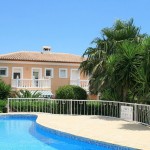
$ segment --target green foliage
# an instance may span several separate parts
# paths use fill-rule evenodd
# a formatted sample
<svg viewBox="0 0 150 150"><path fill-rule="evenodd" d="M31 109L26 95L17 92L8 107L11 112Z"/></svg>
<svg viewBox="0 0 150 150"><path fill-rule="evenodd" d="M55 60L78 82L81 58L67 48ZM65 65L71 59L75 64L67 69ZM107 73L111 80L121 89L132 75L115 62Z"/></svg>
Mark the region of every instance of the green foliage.
<svg viewBox="0 0 150 150"><path fill-rule="evenodd" d="M100 93L102 94L102 98L105 98L111 100L117 100L124 101L149 103L150 95L150 38L145 34L140 34L140 28L134 25L133 19L128 20L130 21L125 21L117 20L111 28L105 28L101 30L102 34L102 38L96 38L93 42L95 47L89 47L82 56L88 58L80 64L80 70L86 74L90 75L90 92L95 94Z"/></svg>
<svg viewBox="0 0 150 150"><path fill-rule="evenodd" d="M105 89L102 93L101 99L104 100L116 101L120 101L120 98L118 93L116 93L118 92L114 90L116 89Z"/></svg>
<svg viewBox="0 0 150 150"><path fill-rule="evenodd" d="M40 100L33 99L28 101L29 100L23 99L19 99L15 101L11 101L10 104L10 110L13 112L19 112L17 111L22 112L52 112L52 110L53 108L51 107L55 107L55 101L54 103L52 102L42 100L38 99Z"/></svg>
<svg viewBox="0 0 150 150"><path fill-rule="evenodd" d="M83 100L87 99L87 94L85 90L78 86L72 85L67 85L65 86L59 87L57 91L56 92L56 98L59 99L72 99Z"/></svg>
<svg viewBox="0 0 150 150"><path fill-rule="evenodd" d="M37 98L41 97L41 93L37 91L36 90L33 94L31 91L25 90L19 90L21 91L16 91L15 95L16 95L17 98Z"/></svg>
<svg viewBox="0 0 150 150"><path fill-rule="evenodd" d="M6 107L7 101L5 100L0 100L0 113L4 113L7 112L7 108Z"/></svg>
<svg viewBox="0 0 150 150"><path fill-rule="evenodd" d="M120 95L122 97L122 101L126 101L127 100L127 96L130 88L131 90L132 88L135 84L134 74L138 68L139 68L143 58L142 59L143 52L140 45L126 41L125 41L119 46L118 51L118 53L112 55L116 57L115 61L113 64L113 69L111 72L111 76L110 83L111 83L113 88L117 89L121 89L121 91L116 90Z"/></svg>
<svg viewBox="0 0 150 150"><path fill-rule="evenodd" d="M11 86L6 84L4 81L0 80L0 99L2 99L3 100L8 98L11 92Z"/></svg>
<svg viewBox="0 0 150 150"><path fill-rule="evenodd" d="M130 19L130 20L126 22L126 21L117 20L112 27L108 28L105 28L101 30L102 34L102 37L101 38L97 38L91 43L94 43L95 47L94 48L92 47L87 48L87 49L83 55L84 58L84 55L87 59L81 63L80 67L81 71L85 73L86 74L91 75L90 82L90 91L95 94L106 88L111 85L110 84L109 82L110 80L110 75L108 71L108 58L114 54L118 53L120 48L117 48L126 40L132 43L139 43L145 36L145 34L140 34L140 28L135 26L133 22L133 19Z"/></svg>
<svg viewBox="0 0 150 150"><path fill-rule="evenodd" d="M142 44L144 52L143 55L143 59L140 66L136 71L134 74L134 78L136 83L134 87L135 87L135 92L137 97L137 101L140 103L146 103L150 104L150 37L146 37L148 38L145 38Z"/></svg>

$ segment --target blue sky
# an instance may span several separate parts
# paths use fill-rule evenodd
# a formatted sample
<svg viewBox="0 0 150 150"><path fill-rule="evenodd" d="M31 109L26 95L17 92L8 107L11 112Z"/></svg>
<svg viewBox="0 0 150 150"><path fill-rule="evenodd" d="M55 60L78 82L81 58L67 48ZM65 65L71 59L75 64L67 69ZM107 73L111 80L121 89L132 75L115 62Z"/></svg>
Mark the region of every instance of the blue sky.
<svg viewBox="0 0 150 150"><path fill-rule="evenodd" d="M51 46L53 52L58 52L71 53L81 55L83 54L87 47L91 46L91 41L95 38L101 36L100 32L102 28L107 27L111 27L116 19L127 20L134 17L135 25L142 27L140 32L150 34L150 20L149 22L150 14L149 12L150 8L150 0L0 0L0 54L18 51L22 50L35 51L42 51L42 46L47 45Z"/></svg>

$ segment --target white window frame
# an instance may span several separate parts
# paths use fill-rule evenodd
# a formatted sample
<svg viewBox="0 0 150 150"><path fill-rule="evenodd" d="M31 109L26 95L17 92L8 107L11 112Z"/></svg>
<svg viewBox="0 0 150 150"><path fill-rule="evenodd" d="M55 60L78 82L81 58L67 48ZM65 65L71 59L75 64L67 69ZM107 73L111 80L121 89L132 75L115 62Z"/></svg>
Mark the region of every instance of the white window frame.
<svg viewBox="0 0 150 150"><path fill-rule="evenodd" d="M12 80L13 78L13 74L15 71L15 69L20 69L21 72L19 73L21 74L20 78L23 79L23 67L12 67Z"/></svg>
<svg viewBox="0 0 150 150"><path fill-rule="evenodd" d="M66 68L59 68L59 78L68 78L68 69ZM61 71L64 70L66 71L66 76L64 77L61 76Z"/></svg>
<svg viewBox="0 0 150 150"><path fill-rule="evenodd" d="M31 68L31 78L34 79L33 75L33 71L36 70L40 71L39 72L39 79L42 79L42 68Z"/></svg>
<svg viewBox="0 0 150 150"><path fill-rule="evenodd" d="M72 79L72 71L74 70L79 72L78 80L79 79L80 81L80 70L78 69L74 69L74 68L70 70L70 79Z"/></svg>
<svg viewBox="0 0 150 150"><path fill-rule="evenodd" d="M45 77L49 77L53 78L54 76L54 69L52 68L45 68ZM51 76L46 76L46 72L47 70L51 70Z"/></svg>
<svg viewBox="0 0 150 150"><path fill-rule="evenodd" d="M0 66L0 69L6 69L6 75L0 75L0 77L8 77L8 67L4 66Z"/></svg>

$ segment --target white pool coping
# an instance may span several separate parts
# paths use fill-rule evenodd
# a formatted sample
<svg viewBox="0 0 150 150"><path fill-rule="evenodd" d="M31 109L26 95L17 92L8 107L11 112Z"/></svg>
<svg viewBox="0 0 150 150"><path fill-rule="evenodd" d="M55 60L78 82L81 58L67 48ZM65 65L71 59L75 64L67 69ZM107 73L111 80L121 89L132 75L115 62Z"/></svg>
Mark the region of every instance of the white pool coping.
<svg viewBox="0 0 150 150"><path fill-rule="evenodd" d="M100 141L111 143L123 146L146 150L150 150L150 127L145 126L137 123L124 121L116 118L105 117L99 116L79 116L61 115L57 115L45 113L9 113L12 114L36 114L38 117L36 121L40 124L46 127L60 131L87 138Z"/></svg>

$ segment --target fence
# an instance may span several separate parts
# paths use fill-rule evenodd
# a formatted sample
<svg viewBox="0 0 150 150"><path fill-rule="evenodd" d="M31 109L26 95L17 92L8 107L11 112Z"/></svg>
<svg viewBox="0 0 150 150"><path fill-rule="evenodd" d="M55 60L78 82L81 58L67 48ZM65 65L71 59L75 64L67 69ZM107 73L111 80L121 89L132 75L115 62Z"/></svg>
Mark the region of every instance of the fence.
<svg viewBox="0 0 150 150"><path fill-rule="evenodd" d="M139 104L133 103L129 103L113 101L95 100L69 100L55 99L35 98L9 98L8 101L8 112L42 112L54 114L58 114L77 115L94 115L107 116L121 118L125 119L128 118L134 121L143 123L149 125L150 125L150 105Z"/></svg>

